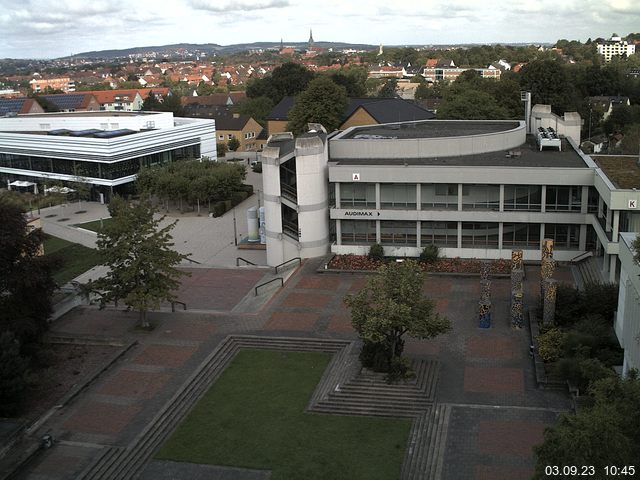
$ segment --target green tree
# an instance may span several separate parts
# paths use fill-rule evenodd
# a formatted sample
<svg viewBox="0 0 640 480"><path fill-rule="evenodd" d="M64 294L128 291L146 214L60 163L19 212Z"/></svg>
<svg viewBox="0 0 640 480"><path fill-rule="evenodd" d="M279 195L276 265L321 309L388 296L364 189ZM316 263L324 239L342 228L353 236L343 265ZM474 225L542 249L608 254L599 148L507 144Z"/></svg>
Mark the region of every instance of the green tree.
<svg viewBox="0 0 640 480"><path fill-rule="evenodd" d="M293 96L305 90L310 82L314 77L314 73L303 66L292 62L288 62L274 69L270 75L263 78L250 81L247 87L246 93L249 98L256 98L261 96L265 96L271 99L274 105L278 103L286 96Z"/></svg>
<svg viewBox="0 0 640 480"><path fill-rule="evenodd" d="M159 111L161 103L157 98L152 89L148 95L143 102L142 107L142 111Z"/></svg>
<svg viewBox="0 0 640 480"><path fill-rule="evenodd" d="M632 244L634 256L635 260L640 264L640 234L638 234Z"/></svg>
<svg viewBox="0 0 640 480"><path fill-rule="evenodd" d="M500 106L492 96L488 93L476 90L466 90L457 95L448 95L438 109L438 119L503 119L508 118L508 114L506 110Z"/></svg>
<svg viewBox="0 0 640 480"><path fill-rule="evenodd" d="M216 145L217 156L218 158L223 157L225 156L228 150L227 143L225 142L218 142Z"/></svg>
<svg viewBox="0 0 640 480"><path fill-rule="evenodd" d="M24 401L27 384L26 380L26 376L28 365L28 360L21 355L20 343L12 332L8 331L0 332L0 417L11 416L18 414Z"/></svg>
<svg viewBox="0 0 640 480"><path fill-rule="evenodd" d="M574 100L574 96L575 90L572 86L567 74L565 66L556 61L550 60L545 60L541 61L537 60L526 65L520 72L520 85L525 90L531 91L533 104L547 104L552 106L553 111L561 115L566 111L577 110Z"/></svg>
<svg viewBox="0 0 640 480"><path fill-rule="evenodd" d="M606 466L613 465L637 465L637 460L640 456L640 382L633 371L629 378L623 380L615 376L595 382L590 391L595 403L593 407L582 410L576 415L563 414L556 425L545 430L543 443L534 449L537 457L535 479L549 478L545 474L545 465L593 465L598 473L603 473Z"/></svg>
<svg viewBox="0 0 640 480"><path fill-rule="evenodd" d="M101 304L122 300L129 307L139 312L141 328L149 328L146 312L158 308L162 302L169 302L176 298L173 292L180 286L179 278L186 273L175 267L188 256L172 250L173 243L170 233L176 222L160 228L163 217L158 219L154 218L154 210L149 201L145 200L138 203L128 203L116 196L109 205L109 211L113 220L104 226L98 234L97 246L104 265L110 269L104 277L89 283L88 288L99 295Z"/></svg>
<svg viewBox="0 0 640 480"><path fill-rule="evenodd" d="M240 144L239 140L235 137L234 137L228 141L228 148L229 150L234 152L237 151L240 146Z"/></svg>
<svg viewBox="0 0 640 480"><path fill-rule="evenodd" d="M274 105L273 101L269 97L264 96L253 98L248 98L240 104L237 108L238 113L250 116L260 124L263 128L266 127L266 115L273 109Z"/></svg>
<svg viewBox="0 0 640 480"><path fill-rule="evenodd" d="M382 345L385 352L388 367L392 368L393 363L400 357L404 343L403 336L407 333L415 338L422 339L433 338L450 330L451 326L449 320L439 314L435 309L435 303L423 295L424 274L416 261L409 260L401 263L392 262L381 267L378 274L369 279L366 286L357 294L347 296L344 301L351 310L352 322L354 328L365 343Z"/></svg>
<svg viewBox="0 0 640 480"><path fill-rule="evenodd" d="M289 122L287 128L291 131L297 134L305 132L307 123L312 122L321 124L330 132L339 127L344 116L348 102L345 88L337 85L328 78L323 76L315 79L311 81L307 89L297 97L294 105L289 114Z"/></svg>
<svg viewBox="0 0 640 480"><path fill-rule="evenodd" d="M366 81L368 72L364 67L354 66L355 67L343 68L330 74L330 78L338 85L345 87L348 97L363 97L367 95Z"/></svg>
<svg viewBox="0 0 640 480"><path fill-rule="evenodd" d="M0 332L12 331L21 344L23 353L29 353L28 351L47 328L47 320L52 311L51 298L56 286L51 274L55 262L50 258L39 255L44 236L41 228L28 232L26 219L20 208L0 196L0 293Z"/></svg>
<svg viewBox="0 0 640 480"><path fill-rule="evenodd" d="M377 97L382 98L394 98L398 95L396 95L397 79L388 79L381 88L378 92Z"/></svg>

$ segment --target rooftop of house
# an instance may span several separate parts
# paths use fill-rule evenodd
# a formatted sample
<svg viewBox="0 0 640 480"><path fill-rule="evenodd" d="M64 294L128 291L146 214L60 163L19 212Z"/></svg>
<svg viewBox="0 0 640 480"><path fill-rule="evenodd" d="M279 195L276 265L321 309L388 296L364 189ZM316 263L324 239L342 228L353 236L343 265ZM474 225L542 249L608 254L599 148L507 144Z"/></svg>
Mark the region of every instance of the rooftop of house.
<svg viewBox="0 0 640 480"><path fill-rule="evenodd" d="M520 127L520 121L495 121L437 120L431 121L400 123L393 123L356 127L342 135L341 138L348 139L405 139L428 138L442 138L466 136L506 132Z"/></svg>
<svg viewBox="0 0 640 480"><path fill-rule="evenodd" d="M616 188L623 189L640 189L640 159L636 156L606 156L590 155L596 163L603 171Z"/></svg>

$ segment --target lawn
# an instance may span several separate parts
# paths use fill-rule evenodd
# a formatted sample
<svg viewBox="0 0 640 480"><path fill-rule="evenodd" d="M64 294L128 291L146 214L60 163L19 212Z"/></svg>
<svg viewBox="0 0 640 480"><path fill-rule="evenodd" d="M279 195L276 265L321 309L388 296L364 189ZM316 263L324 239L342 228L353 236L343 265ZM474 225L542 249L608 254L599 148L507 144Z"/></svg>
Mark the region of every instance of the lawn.
<svg viewBox="0 0 640 480"><path fill-rule="evenodd" d="M52 255L57 257L60 261L60 265L54 272L53 276L56 282L61 286L100 263L99 257L97 251L93 249L55 237L48 235L44 242L44 250L46 256Z"/></svg>
<svg viewBox="0 0 640 480"><path fill-rule="evenodd" d="M104 225L106 225L112 221L112 219L110 218L105 218L105 219L88 222L75 225L77 227L96 232L98 232L100 228Z"/></svg>
<svg viewBox="0 0 640 480"><path fill-rule="evenodd" d="M242 350L183 422L157 455L159 459L267 470L272 470L272 480L312 479L387 480L399 477L411 423L409 419L324 415L303 412L330 359L330 355L319 353L281 352L258 350Z"/></svg>

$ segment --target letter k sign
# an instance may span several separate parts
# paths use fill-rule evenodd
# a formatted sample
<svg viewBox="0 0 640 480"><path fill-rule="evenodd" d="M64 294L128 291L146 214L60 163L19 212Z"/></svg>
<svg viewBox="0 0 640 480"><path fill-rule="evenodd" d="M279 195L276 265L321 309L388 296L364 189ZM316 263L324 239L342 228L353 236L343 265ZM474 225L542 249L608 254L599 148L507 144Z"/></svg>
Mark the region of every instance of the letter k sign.
<svg viewBox="0 0 640 480"><path fill-rule="evenodd" d="M636 209L638 204L638 201L636 200L631 200L631 198L628 202L628 208L632 209Z"/></svg>

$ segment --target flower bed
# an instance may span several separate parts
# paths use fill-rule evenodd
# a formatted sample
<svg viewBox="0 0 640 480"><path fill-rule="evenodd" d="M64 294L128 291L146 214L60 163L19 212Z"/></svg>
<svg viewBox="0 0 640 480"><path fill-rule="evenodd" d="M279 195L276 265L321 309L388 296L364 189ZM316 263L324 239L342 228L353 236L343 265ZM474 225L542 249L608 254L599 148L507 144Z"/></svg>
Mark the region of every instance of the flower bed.
<svg viewBox="0 0 640 480"><path fill-rule="evenodd" d="M479 273L482 261L478 259L462 259L458 257L454 258L442 258L434 262L424 263L420 263L422 269L427 272L448 273L464 273L472 274ZM328 264L328 269L343 270L353 270L372 271L376 270L386 262L395 260L393 259L385 259L385 261L371 260L367 256L350 254L348 255L335 255ZM501 259L491 261L491 274L510 274L510 261Z"/></svg>

